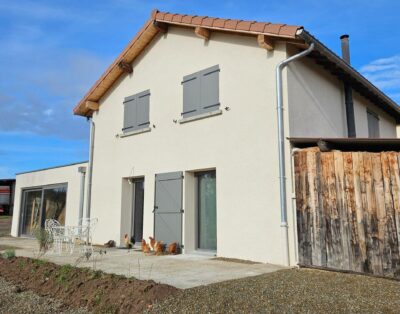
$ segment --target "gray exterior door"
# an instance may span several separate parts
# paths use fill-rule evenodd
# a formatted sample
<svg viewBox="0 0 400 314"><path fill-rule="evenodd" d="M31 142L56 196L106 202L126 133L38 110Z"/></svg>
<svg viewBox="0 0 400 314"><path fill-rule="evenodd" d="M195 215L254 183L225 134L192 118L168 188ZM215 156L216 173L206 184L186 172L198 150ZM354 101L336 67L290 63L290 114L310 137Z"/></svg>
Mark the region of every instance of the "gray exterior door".
<svg viewBox="0 0 400 314"><path fill-rule="evenodd" d="M155 196L154 219L154 236L156 240L161 241L167 244L174 242L177 242L180 247L182 244L182 212L183 214L182 202L183 172L174 172L172 173L157 174L155 177Z"/></svg>

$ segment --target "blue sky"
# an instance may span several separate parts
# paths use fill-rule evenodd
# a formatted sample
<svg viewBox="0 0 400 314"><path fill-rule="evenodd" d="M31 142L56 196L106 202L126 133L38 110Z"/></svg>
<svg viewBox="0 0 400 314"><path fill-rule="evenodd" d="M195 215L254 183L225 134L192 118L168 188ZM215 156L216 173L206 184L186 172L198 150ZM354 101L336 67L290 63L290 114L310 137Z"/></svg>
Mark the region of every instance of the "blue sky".
<svg viewBox="0 0 400 314"><path fill-rule="evenodd" d="M368 1L362 0L345 1L339 0L325 1L321 0L219 1L166 0L162 1L114 0L89 1L61 0L54 1L0 0L0 178L13 177L17 172L85 160L87 156L88 123L84 118L71 115L73 107L148 18L153 8L172 12L303 25L306 29L339 54L340 44L338 37L344 33L350 34L352 64L396 101L400 102L400 37L397 30L400 2L383 0Z"/></svg>

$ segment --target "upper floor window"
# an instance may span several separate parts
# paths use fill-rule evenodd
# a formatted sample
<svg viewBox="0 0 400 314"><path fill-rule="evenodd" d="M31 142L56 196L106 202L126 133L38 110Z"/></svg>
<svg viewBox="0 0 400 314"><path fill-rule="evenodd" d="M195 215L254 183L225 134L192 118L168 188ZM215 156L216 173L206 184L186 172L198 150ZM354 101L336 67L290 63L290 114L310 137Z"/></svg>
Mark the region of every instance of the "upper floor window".
<svg viewBox="0 0 400 314"><path fill-rule="evenodd" d="M183 77L182 86L183 84L183 110L182 114L183 118L191 117L216 110L218 110L220 105L219 100L219 74L220 70L218 65L214 66L203 70Z"/></svg>
<svg viewBox="0 0 400 314"><path fill-rule="evenodd" d="M125 98L124 103L124 124L122 130L125 133L138 130L149 127L150 124L149 119L149 108L150 90L147 90L131 96Z"/></svg>
<svg viewBox="0 0 400 314"><path fill-rule="evenodd" d="M378 138L380 137L379 126L379 116L375 113L367 109L368 132L369 139L370 138Z"/></svg>

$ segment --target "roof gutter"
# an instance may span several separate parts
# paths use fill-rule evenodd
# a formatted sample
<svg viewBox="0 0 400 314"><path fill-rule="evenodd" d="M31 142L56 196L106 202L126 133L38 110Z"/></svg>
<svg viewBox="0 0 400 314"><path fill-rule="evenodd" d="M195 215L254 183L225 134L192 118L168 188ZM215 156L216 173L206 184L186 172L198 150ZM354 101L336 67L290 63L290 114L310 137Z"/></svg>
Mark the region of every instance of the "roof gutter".
<svg viewBox="0 0 400 314"><path fill-rule="evenodd" d="M276 82L277 104L278 135L279 164L279 176L280 196L281 218L281 225L283 233L284 245L284 251L285 265L289 266L290 264L289 246L288 235L287 210L286 176L285 153L285 144L283 108L282 78L282 71L289 63L301 58L311 53L315 46L313 41L307 49L279 63L276 67Z"/></svg>

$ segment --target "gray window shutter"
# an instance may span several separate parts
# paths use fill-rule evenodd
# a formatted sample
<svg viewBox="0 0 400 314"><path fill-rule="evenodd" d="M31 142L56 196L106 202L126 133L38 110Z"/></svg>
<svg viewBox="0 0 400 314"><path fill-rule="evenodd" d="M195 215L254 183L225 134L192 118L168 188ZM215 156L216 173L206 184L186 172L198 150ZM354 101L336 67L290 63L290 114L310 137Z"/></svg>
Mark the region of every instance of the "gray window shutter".
<svg viewBox="0 0 400 314"><path fill-rule="evenodd" d="M156 174L155 181L155 195L154 218L154 234L156 239L165 243L169 244L176 241L180 246L182 243L182 216L183 210L182 206L183 184L183 172L174 172L170 173Z"/></svg>
<svg viewBox="0 0 400 314"><path fill-rule="evenodd" d="M378 115L368 110L367 111L368 130L368 134L369 138L378 138L380 137L379 126L379 119Z"/></svg>
<svg viewBox="0 0 400 314"><path fill-rule="evenodd" d="M198 114L198 110L201 108L200 93L200 73L198 72L184 77L182 82L183 88L183 108L182 117L188 117L193 116Z"/></svg>
<svg viewBox="0 0 400 314"><path fill-rule="evenodd" d="M201 76L201 110L204 112L212 111L218 109L220 104L219 103L219 72L220 70L218 65L212 67L202 71Z"/></svg>
<svg viewBox="0 0 400 314"><path fill-rule="evenodd" d="M137 94L137 100L136 121L136 128L140 129L141 128L148 127L150 123L149 120L149 109L150 93L150 89L139 94Z"/></svg>
<svg viewBox="0 0 400 314"><path fill-rule="evenodd" d="M184 118L215 110L219 108L219 65L214 66L184 77L182 82L183 88L183 111L182 115Z"/></svg>
<svg viewBox="0 0 400 314"><path fill-rule="evenodd" d="M131 96L124 99L124 122L122 131L124 132L128 132L134 130L136 123L136 98L135 96Z"/></svg>

